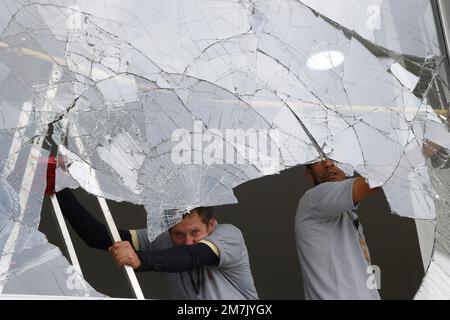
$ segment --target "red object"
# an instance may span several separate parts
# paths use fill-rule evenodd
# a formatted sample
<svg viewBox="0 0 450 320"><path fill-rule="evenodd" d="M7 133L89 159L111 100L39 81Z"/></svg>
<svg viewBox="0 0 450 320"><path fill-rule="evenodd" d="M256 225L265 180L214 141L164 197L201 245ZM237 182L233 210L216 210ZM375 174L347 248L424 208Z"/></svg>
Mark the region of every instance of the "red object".
<svg viewBox="0 0 450 320"><path fill-rule="evenodd" d="M45 193L47 195L51 195L55 193L55 180L56 162L56 158L54 157L50 157L48 158L47 175L46 174L47 181Z"/></svg>

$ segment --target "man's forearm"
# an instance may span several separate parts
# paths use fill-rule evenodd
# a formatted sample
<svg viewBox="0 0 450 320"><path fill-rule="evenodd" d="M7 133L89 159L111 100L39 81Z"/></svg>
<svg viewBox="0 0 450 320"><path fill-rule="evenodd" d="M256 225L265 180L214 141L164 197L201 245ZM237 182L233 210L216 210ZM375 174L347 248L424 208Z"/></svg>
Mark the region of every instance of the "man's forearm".
<svg viewBox="0 0 450 320"><path fill-rule="evenodd" d="M375 193L380 190L381 190L381 187L372 188L371 189L369 185L363 177L357 177L353 183L352 192L353 203L356 205L357 204L370 195Z"/></svg>
<svg viewBox="0 0 450 320"><path fill-rule="evenodd" d="M194 245L182 245L173 247L169 249L157 251L138 251L137 253L141 263L140 267L135 271L153 271L173 273L187 271L200 267L210 265L215 265L219 263L219 258L209 246L203 243L199 243Z"/></svg>
<svg viewBox="0 0 450 320"><path fill-rule="evenodd" d="M68 188L56 193L63 215L66 217L70 224L76 232L89 247L103 250L107 250L112 244L108 231L105 225L101 223L86 210L78 201ZM131 242L131 236L129 231L125 230L118 230L122 240Z"/></svg>

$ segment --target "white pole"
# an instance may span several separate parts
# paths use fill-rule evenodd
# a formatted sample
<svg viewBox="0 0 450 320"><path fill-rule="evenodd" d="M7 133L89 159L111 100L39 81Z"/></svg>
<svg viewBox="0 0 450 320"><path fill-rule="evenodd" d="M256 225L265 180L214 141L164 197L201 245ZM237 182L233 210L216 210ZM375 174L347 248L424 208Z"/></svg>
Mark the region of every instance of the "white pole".
<svg viewBox="0 0 450 320"><path fill-rule="evenodd" d="M105 198L97 196L97 198L105 218L108 228L110 235L114 242L121 241L120 235L116 226L109 208L105 199ZM137 299L145 299L134 271L132 267L128 265L125 265L124 268L126 274L130 285L133 291L134 295Z"/></svg>
<svg viewBox="0 0 450 320"><path fill-rule="evenodd" d="M65 246L67 250L72 264L75 270L82 276L83 276L80 264L78 260L74 246L72 241L65 221L59 203L55 194L50 196L51 201L61 234L63 238Z"/></svg>

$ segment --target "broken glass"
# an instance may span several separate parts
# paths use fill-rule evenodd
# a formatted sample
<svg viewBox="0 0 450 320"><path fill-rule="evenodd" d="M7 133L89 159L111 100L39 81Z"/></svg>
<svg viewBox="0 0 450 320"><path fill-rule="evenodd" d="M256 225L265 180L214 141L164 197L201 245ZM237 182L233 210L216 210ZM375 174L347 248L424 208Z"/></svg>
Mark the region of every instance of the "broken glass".
<svg viewBox="0 0 450 320"><path fill-rule="evenodd" d="M445 165L450 147L450 135L445 117L448 107L443 91L449 89L440 71L447 62L439 43L431 3L425 0L403 1L340 1L338 6L332 1L137 1L49 1L2 1L0 15L0 126L2 179L13 182L10 193L20 197L23 181L15 176L27 171L33 161L19 160L31 148L43 156L49 153L41 147L50 127L53 133L51 139L64 159L64 166L57 169L57 188L80 187L94 195L143 205L148 213L148 237L152 239L178 221L182 214L196 207L235 203L233 188L246 181L326 157L334 159L349 175L355 172L366 178L372 187L381 186L393 212L402 216L436 221L435 260L431 264L421 290L431 298L441 276L448 278L449 268L440 262L438 252L448 259L448 178ZM36 210L18 216L34 221L16 239L25 241L29 236L44 248L29 251L30 255L42 255L39 264L62 258L36 230L40 218ZM5 279L16 278L26 269L38 273L44 272L25 258L17 271L8 267L0 273ZM76 293L49 289L50 294L96 294L85 282ZM11 206L23 203L19 200L5 204L5 222L17 215ZM34 208L40 208L44 190L36 188ZM7 241L12 231L10 226L1 228L1 241ZM11 285L10 293L20 292L20 287ZM18 246L15 255L27 250ZM63 277L54 283L62 286ZM34 175L42 174L42 167Z"/></svg>

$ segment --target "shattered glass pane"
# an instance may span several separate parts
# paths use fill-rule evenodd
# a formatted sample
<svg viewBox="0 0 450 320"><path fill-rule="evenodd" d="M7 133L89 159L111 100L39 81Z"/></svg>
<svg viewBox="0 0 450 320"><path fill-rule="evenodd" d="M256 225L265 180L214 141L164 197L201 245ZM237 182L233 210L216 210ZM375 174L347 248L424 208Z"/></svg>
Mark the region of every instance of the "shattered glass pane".
<svg viewBox="0 0 450 320"><path fill-rule="evenodd" d="M431 264L422 288L423 297L435 297L434 291L443 276L449 283L449 198L448 153L450 149L450 136L448 128L447 82L441 71L446 61L438 39L431 3L425 0L339 1L338 7L334 1L211 1L207 0L147 1L52 0L20 1L2 0L0 14L0 169L6 188L2 193L2 214L0 243L5 248L1 256L0 284L12 292L32 292L31 287L21 287L28 272L58 272L69 263L36 231L43 194L38 178L45 170L36 165L35 178L25 189L36 188L28 196L34 208L23 207L22 178L35 160L25 155L35 149L40 158L48 153L39 147L51 128L52 138L66 164L57 171L57 189L81 187L92 194L110 199L144 205L148 215L148 237L152 239L178 221L183 213L196 207L236 203L233 188L244 182L325 157L332 158L350 174L355 172L366 178L371 186L382 186L392 212L406 217L436 221L435 259ZM60 291L67 276L60 272L55 284L46 294L67 295L97 295L84 281L76 292ZM18 243L11 254L6 244L14 233ZM53 259L61 262L45 271L39 268ZM13 223L25 224L20 233L15 233ZM12 254L22 256L15 258L18 266L9 266Z"/></svg>
<svg viewBox="0 0 450 320"><path fill-rule="evenodd" d="M46 161L40 161L48 156L45 151L33 146L22 146L20 149L10 155L9 159L2 158L0 185L0 253L0 294L9 294L44 295L61 296L102 297L103 295L95 291L73 268L62 254L60 249L50 244L44 235L37 230L39 223L45 185ZM2 147L15 142L2 132ZM14 162L14 167L7 166ZM6 173L8 178L3 178Z"/></svg>
<svg viewBox="0 0 450 320"><path fill-rule="evenodd" d="M322 1L302 0L301 2L313 9L315 13L324 17L357 34L354 34L385 48L403 54L423 57L442 55L435 26L431 1L425 0L417 0L412 2L408 0L387 1L383 0L343 0L339 1L327 0Z"/></svg>

